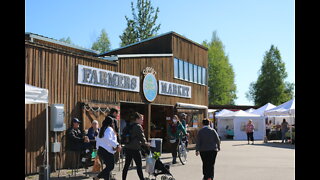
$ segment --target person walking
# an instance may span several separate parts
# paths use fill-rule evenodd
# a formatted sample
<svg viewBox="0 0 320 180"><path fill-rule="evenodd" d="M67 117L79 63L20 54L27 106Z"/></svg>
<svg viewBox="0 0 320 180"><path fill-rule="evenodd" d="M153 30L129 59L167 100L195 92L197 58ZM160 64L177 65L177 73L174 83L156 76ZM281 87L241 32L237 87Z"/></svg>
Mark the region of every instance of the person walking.
<svg viewBox="0 0 320 180"><path fill-rule="evenodd" d="M209 124L209 120L205 118L202 122L203 126L199 131L197 135L196 148L196 156L200 155L202 161L203 179L204 180L212 180L214 177L214 168L216 157L219 150L220 152L220 139L216 130L210 127Z"/></svg>
<svg viewBox="0 0 320 180"><path fill-rule="evenodd" d="M173 159L172 164L176 164L177 151L178 147L179 140L182 132L183 135L185 135L187 134L186 130L180 121L177 115L174 115L171 122L170 123L168 127L168 131L167 132L169 136L169 140L171 144L171 149L172 157Z"/></svg>
<svg viewBox="0 0 320 180"><path fill-rule="evenodd" d="M286 138L285 135L289 128L288 129L288 124L284 118L283 121L281 124L281 132L282 138L282 142L283 144L285 140L286 142Z"/></svg>
<svg viewBox="0 0 320 180"><path fill-rule="evenodd" d="M121 148L118 143L116 134L113 129L113 122L111 118L106 117L104 121L102 122L102 126L99 132L99 134L96 140L96 146L98 150L98 154L99 156L103 161L103 162L106 166L97 176L93 177L93 180L98 180L96 179L104 178L104 180L109 180L110 176L110 172L114 169L115 160L114 159L114 154L121 151Z"/></svg>
<svg viewBox="0 0 320 180"><path fill-rule="evenodd" d="M254 126L251 119L250 119L247 124L246 126L246 130L248 143L248 145L250 140L251 140L253 145L254 143L254 139L253 135L254 131Z"/></svg>
<svg viewBox="0 0 320 180"><path fill-rule="evenodd" d="M124 146L125 160L125 164L122 173L122 180L126 180L128 170L131 163L132 159L134 160L137 167L137 173L139 177L140 180L144 180L144 178L142 170L142 161L140 152L143 148L151 146L147 143L147 142L145 138L144 133L142 126L143 122L143 115L137 112L136 112L129 116L130 122L128 126L130 127L130 141Z"/></svg>

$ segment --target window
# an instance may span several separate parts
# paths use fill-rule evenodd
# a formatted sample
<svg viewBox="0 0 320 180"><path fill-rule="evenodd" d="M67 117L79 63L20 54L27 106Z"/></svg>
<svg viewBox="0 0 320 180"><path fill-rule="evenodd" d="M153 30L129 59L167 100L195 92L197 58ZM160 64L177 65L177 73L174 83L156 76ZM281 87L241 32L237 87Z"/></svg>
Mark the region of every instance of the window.
<svg viewBox="0 0 320 180"><path fill-rule="evenodd" d="M179 76L179 60L176 58L174 58L174 78L178 78Z"/></svg>
<svg viewBox="0 0 320 180"><path fill-rule="evenodd" d="M185 61L184 62L184 80L189 81L189 63Z"/></svg>
<svg viewBox="0 0 320 180"><path fill-rule="evenodd" d="M198 83L201 84L202 84L202 71L201 73L202 67L200 66L198 66Z"/></svg>
<svg viewBox="0 0 320 180"><path fill-rule="evenodd" d="M192 82L197 83L198 81L198 75L197 77L198 73L197 71L198 71L197 65L192 65L194 66L193 70L194 68L194 81Z"/></svg>
<svg viewBox="0 0 320 180"><path fill-rule="evenodd" d="M207 69L203 67L184 61L174 57L174 78L194 83L203 85L207 85L208 84L208 80Z"/></svg>
<svg viewBox="0 0 320 180"><path fill-rule="evenodd" d="M193 64L189 63L189 81L192 82L193 82L193 73L194 75L193 70Z"/></svg>
<svg viewBox="0 0 320 180"><path fill-rule="evenodd" d="M203 66L202 69L202 84L205 85L207 84L206 79L206 70Z"/></svg>
<svg viewBox="0 0 320 180"><path fill-rule="evenodd" d="M180 79L184 79L184 75L183 66L183 61L181 60L179 60L179 77Z"/></svg>

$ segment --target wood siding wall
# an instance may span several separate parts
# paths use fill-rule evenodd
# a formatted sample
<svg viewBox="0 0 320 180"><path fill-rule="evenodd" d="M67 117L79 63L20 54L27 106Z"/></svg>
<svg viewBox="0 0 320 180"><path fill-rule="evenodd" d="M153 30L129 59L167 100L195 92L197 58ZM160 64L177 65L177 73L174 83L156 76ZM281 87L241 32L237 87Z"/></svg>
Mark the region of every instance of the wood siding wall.
<svg viewBox="0 0 320 180"><path fill-rule="evenodd" d="M77 84L77 65L80 64L112 71L117 71L117 67L115 63L109 63L97 58L72 53L62 49L52 48L39 44L26 41L25 46L25 83L35 86L48 89L49 91L49 104L64 104L65 110L65 121L67 128L70 127L71 121L72 118L77 117L82 121L82 106L81 102L92 102L115 103L119 102L118 91L110 89L88 86ZM40 104L38 105L25 105L25 174L31 174L39 172L39 166L43 164L43 153L45 141L45 104ZM50 132L50 142L54 142L54 136L53 132ZM50 157L51 167L54 167L52 156L54 154L50 153ZM58 133L58 142L65 133L65 132L61 133ZM62 163L64 167L65 158L62 156ZM59 157L57 164L60 164Z"/></svg>
<svg viewBox="0 0 320 180"><path fill-rule="evenodd" d="M119 94L119 99L122 101L131 102L135 102L148 103L143 94L142 84L144 77L142 71L147 67L152 67L157 72L156 77L157 80L161 80L180 84L187 85L192 87L192 99L187 98L168 96L158 94L156 98L152 103L156 104L160 104L175 105L177 102L195 104L208 106L207 93L207 86L197 84L177 79L174 78L174 70L173 57L144 57L142 58L127 58L119 60L119 71L122 73L135 75L140 77L140 93L132 92L121 91Z"/></svg>

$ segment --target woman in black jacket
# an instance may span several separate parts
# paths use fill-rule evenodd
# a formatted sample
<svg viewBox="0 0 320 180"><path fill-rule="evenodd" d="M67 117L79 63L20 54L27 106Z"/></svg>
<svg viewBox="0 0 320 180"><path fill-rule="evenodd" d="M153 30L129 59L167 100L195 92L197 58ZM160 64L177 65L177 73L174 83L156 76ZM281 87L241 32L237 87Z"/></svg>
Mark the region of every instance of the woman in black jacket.
<svg viewBox="0 0 320 180"><path fill-rule="evenodd" d="M133 158L137 167L137 172L140 180L144 180L144 178L142 170L142 161L140 151L144 145L149 147L149 145L146 141L144 134L143 129L141 125L143 124L143 115L137 112L136 112L131 115L130 116L130 123L127 125L131 127L130 132L130 142L123 147L126 158L125 159L125 164L122 173L122 180L126 180L128 169L131 163L131 162Z"/></svg>

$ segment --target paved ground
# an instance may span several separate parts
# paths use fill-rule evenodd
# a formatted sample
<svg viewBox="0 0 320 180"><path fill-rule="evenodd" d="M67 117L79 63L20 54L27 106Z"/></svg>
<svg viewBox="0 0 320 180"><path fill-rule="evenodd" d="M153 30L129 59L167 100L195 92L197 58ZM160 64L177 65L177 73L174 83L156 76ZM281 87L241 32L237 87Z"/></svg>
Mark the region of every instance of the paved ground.
<svg viewBox="0 0 320 180"><path fill-rule="evenodd" d="M262 141L258 141L253 145L248 145L246 141L222 141L221 150L217 156L215 168L215 179L220 180L268 180L272 179L291 180L295 179L294 173L295 169L294 165L295 155L295 149L294 145L288 144L282 144L278 142L263 143ZM188 154L188 162L185 166L179 163L171 166L170 170L176 180L201 180L202 176L202 163L199 156L195 156L195 150L190 150ZM57 172L51 174L51 179L91 179L93 174L84 172L84 169L80 169L75 177L70 177L71 171L69 170L61 170L60 174L60 178L57 178ZM133 180L138 179L138 177L135 169L131 169L128 173L127 180ZM166 164L171 164L171 154L165 152L162 156L162 162ZM114 171L116 179L121 180L121 172L117 166ZM38 179L38 176L29 176L24 179ZM149 175L144 171L145 177ZM145 167L145 162L142 163ZM90 173L91 167L88 170ZM157 179L160 179L160 174Z"/></svg>

